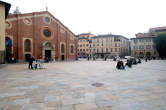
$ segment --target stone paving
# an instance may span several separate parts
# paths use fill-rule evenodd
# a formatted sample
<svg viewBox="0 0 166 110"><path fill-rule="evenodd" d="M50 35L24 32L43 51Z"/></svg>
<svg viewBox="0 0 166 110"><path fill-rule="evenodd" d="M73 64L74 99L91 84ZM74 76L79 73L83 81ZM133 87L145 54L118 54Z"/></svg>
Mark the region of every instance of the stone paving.
<svg viewBox="0 0 166 110"><path fill-rule="evenodd" d="M115 68L116 62L110 61L85 61L63 62L58 62L43 64L48 69L32 70L27 69L28 64L11 64L3 66L0 70L0 110L166 110L166 61L162 60L155 60L148 62L142 62L141 64L135 65L131 68L126 68L126 70L118 70Z"/></svg>

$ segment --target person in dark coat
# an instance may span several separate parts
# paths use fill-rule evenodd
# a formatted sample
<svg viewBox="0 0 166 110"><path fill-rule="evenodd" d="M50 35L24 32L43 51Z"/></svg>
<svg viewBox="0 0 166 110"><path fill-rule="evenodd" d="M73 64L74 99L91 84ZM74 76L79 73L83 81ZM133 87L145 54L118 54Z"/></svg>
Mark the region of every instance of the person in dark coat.
<svg viewBox="0 0 166 110"><path fill-rule="evenodd" d="M35 61L34 57L30 57L29 60L29 69L33 69L33 65L32 67L33 61Z"/></svg>
<svg viewBox="0 0 166 110"><path fill-rule="evenodd" d="M116 67L117 69L121 69L124 70L125 68L124 63L123 65L123 61L118 61Z"/></svg>
<svg viewBox="0 0 166 110"><path fill-rule="evenodd" d="M141 63L141 59L139 57L138 62L139 63Z"/></svg>
<svg viewBox="0 0 166 110"><path fill-rule="evenodd" d="M127 63L124 65L126 65L131 68L132 66L132 60L131 59L127 59Z"/></svg>

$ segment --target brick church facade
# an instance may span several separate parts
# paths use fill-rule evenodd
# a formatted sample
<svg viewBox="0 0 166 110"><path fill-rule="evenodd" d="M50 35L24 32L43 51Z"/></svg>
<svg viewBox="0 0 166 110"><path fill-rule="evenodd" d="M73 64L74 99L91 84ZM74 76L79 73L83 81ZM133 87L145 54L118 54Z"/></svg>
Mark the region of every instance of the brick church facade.
<svg viewBox="0 0 166 110"><path fill-rule="evenodd" d="M19 61L23 61L28 60L29 56L33 56L37 59L43 59L47 58L55 60L75 60L77 56L77 43L78 41L75 35L65 26L57 19L50 13L48 11L44 11L42 12L37 12L22 14L15 14L8 16L7 20L6 21L6 44L10 44L12 56L15 58Z"/></svg>

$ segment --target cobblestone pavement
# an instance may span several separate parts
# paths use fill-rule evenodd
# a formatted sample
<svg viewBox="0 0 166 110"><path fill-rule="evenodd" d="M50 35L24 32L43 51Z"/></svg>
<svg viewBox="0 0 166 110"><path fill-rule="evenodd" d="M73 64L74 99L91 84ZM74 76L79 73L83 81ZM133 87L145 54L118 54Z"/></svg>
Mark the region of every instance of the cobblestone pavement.
<svg viewBox="0 0 166 110"><path fill-rule="evenodd" d="M126 68L126 70L118 70L115 68L116 62L110 61L85 61L63 62L58 62L43 64L48 69L32 70L27 69L28 64L12 64L6 65L0 69L0 110L166 110L166 61L154 60L155 61L145 62L135 65L131 68Z"/></svg>

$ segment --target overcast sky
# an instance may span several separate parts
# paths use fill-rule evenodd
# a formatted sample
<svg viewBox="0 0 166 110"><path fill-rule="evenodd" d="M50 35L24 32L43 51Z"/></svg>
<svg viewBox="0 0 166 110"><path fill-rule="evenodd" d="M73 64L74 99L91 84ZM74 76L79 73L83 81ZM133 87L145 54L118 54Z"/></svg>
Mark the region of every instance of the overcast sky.
<svg viewBox="0 0 166 110"><path fill-rule="evenodd" d="M76 35L82 33L91 32L91 33L96 35L101 34L106 34L110 33L115 34L122 35L129 38L135 37L135 34L139 32L146 32L150 29L148 28L166 26L166 0L2 0L12 4L10 11L11 12L18 6L21 13L33 12L40 11L44 11L47 9L44 7L48 6L48 11L51 13L58 19L66 26Z"/></svg>

